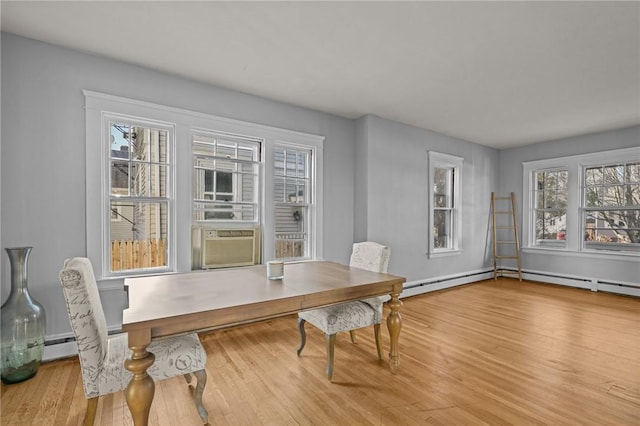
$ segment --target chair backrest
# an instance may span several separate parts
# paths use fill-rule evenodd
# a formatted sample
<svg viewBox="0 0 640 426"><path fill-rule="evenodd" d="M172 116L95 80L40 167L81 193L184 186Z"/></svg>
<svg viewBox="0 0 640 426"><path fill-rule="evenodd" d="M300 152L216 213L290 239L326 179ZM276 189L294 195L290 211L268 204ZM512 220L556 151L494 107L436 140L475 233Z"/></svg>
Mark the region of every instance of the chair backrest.
<svg viewBox="0 0 640 426"><path fill-rule="evenodd" d="M77 257L65 260L64 268L59 275L60 282L62 286L70 321L76 340L82 372L85 395L89 398L99 395L99 384L98 377L106 356L108 335L107 326L91 262L86 258Z"/></svg>
<svg viewBox="0 0 640 426"><path fill-rule="evenodd" d="M371 271L385 273L387 273L390 256L390 247L374 242L363 242L359 243L354 243L349 265L352 266Z"/></svg>

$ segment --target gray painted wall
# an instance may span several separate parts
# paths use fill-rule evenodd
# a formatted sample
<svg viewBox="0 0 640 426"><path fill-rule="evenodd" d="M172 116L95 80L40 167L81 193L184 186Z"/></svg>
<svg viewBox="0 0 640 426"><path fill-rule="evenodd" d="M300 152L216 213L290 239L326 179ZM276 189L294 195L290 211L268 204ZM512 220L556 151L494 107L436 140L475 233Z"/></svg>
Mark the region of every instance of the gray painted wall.
<svg viewBox="0 0 640 426"><path fill-rule="evenodd" d="M6 299L10 285L10 268L4 247L30 245L34 247L29 262L29 287L33 296L44 305L47 313L47 338L70 331L58 278L58 273L66 257L86 255L85 206L85 121L83 89L101 92L246 121L325 136L324 153L324 259L348 262L353 240L353 221L344 219L353 217L354 154L355 122L346 119L200 83L182 78L8 34L1 33L2 136L1 191L2 215L1 231L2 265L1 301ZM125 299L120 282L103 283L106 289L101 292L109 326L120 325Z"/></svg>
<svg viewBox="0 0 640 426"><path fill-rule="evenodd" d="M363 202L365 209L357 202L354 228L359 231L355 241L368 239L389 245L392 249L389 272L405 275L410 282L480 270L489 266L491 262L491 252L487 244L491 193L497 186L499 154L497 150L433 132L373 116L366 116L358 120L358 135L367 135L358 139L356 158L366 157L365 178L356 175L357 191L364 191ZM427 254L428 172L427 153L431 150L464 158L461 187L461 195L463 215L462 244L462 253L458 255L428 259Z"/></svg>
<svg viewBox="0 0 640 426"><path fill-rule="evenodd" d="M523 182L523 162L582 154L640 146L640 126L628 128L535 144L519 148L501 150L499 163L500 177L499 191L504 195L515 191L517 203L518 218L522 218ZM637 258L624 260L580 257L573 255L565 255L555 252L551 254L528 253L524 252L522 256L522 266L523 270L542 271L554 274L586 277L597 279L639 284L640 268Z"/></svg>

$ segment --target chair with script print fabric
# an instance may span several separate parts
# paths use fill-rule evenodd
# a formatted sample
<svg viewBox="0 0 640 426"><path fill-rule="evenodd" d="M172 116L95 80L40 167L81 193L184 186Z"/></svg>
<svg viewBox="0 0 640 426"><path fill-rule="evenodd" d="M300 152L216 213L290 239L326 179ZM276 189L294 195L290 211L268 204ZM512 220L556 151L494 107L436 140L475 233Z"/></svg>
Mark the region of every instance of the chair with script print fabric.
<svg viewBox="0 0 640 426"><path fill-rule="evenodd" d="M91 262L86 258L78 257L67 259L59 276L63 291L70 321L77 343L85 396L88 399L84 425L93 425L100 396L124 390L132 377L132 373L124 368L124 362L131 352L128 347L128 334L124 333L108 336L107 326ZM202 396L206 381L206 353L196 333L152 341L147 350L155 355L155 361L147 371L155 381L183 375L189 384L192 374L198 379L194 395L195 404L199 415L203 423L208 423L208 414L202 403Z"/></svg>
<svg viewBox="0 0 640 426"><path fill-rule="evenodd" d="M299 357L306 343L306 335L304 327L307 321L322 331L325 335L327 355L326 372L327 378L331 380L333 373L335 337L338 332L349 331L352 342L356 343L356 329L373 325L376 343L378 358L382 360L382 349L380 325L382 318L383 304L390 296L380 296L357 301L348 302L326 307L300 312L298 316L298 324L301 340L300 346L297 351ZM349 266L376 272L387 273L390 256L390 248L374 242L354 243Z"/></svg>

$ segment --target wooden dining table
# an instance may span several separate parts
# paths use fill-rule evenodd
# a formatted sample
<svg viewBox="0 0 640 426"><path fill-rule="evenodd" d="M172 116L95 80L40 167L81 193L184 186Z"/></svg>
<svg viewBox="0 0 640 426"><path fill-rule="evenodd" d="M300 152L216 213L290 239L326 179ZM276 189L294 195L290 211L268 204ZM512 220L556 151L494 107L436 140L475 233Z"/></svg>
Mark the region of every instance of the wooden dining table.
<svg viewBox="0 0 640 426"><path fill-rule="evenodd" d="M147 369L153 364L154 356L145 350L154 338L231 327L348 301L383 295L390 295L387 323L390 336L389 366L392 373L396 372L399 366L399 354L398 343L402 322L399 310L402 304L399 298L405 278L389 274L373 272L328 261L310 261L285 264L284 278L279 280L268 280L265 265L239 268L199 271L144 277L126 278L125 285L128 295L128 307L123 312L123 331L128 332L128 345L132 352L124 366L134 374L124 394L135 425L147 425L155 390L153 379L147 373Z"/></svg>

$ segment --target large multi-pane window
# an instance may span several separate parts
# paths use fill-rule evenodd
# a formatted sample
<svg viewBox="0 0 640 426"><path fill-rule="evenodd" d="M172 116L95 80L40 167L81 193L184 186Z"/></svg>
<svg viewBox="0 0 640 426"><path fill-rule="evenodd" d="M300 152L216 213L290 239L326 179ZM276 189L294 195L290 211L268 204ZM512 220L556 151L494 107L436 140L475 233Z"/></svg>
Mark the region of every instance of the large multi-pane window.
<svg viewBox="0 0 640 426"><path fill-rule="evenodd" d="M311 167L312 151L306 148L277 145L274 149L273 166L273 176L275 215L275 259L296 259L309 257L310 204L312 203L311 194Z"/></svg>
<svg viewBox="0 0 640 426"><path fill-rule="evenodd" d="M528 162L524 163L524 191L530 195L524 198L523 210L524 214L523 239L525 248L547 248L587 253L603 253L634 256L640 251L640 147Z"/></svg>
<svg viewBox="0 0 640 426"><path fill-rule="evenodd" d="M631 161L613 164L590 166L585 167L583 172L582 233L585 248L640 251L640 161Z"/></svg>
<svg viewBox="0 0 640 426"><path fill-rule="evenodd" d="M429 213L430 233L429 251L432 256L441 253L450 253L459 251L461 242L461 219L459 191L463 158L429 151L429 185L431 192L430 209Z"/></svg>
<svg viewBox="0 0 640 426"><path fill-rule="evenodd" d="M259 217L259 195L260 175L259 171L261 142L257 140L219 133L210 133L200 132L193 135L192 140L194 174L193 185L193 191L194 213L196 222L225 222L234 221L257 222Z"/></svg>
<svg viewBox="0 0 640 426"><path fill-rule="evenodd" d="M169 183L170 169L169 147L171 135L170 129L135 121L114 118L108 121L110 172L105 216L108 217L109 253L110 272L143 270L168 267L167 244L171 206L171 195Z"/></svg>
<svg viewBox="0 0 640 426"><path fill-rule="evenodd" d="M98 280L173 271L184 271L202 267L202 257L213 250L212 259L230 254L212 243L203 251L203 240L231 242L234 247L250 245L251 262L264 262L275 258L292 259L313 258L322 251L322 203L322 165L324 137L194 112L85 90L86 146L86 214L87 256L92 262Z"/></svg>
<svg viewBox="0 0 640 426"><path fill-rule="evenodd" d="M568 193L568 169L555 169L553 170L538 170L534 172L533 198L535 201L534 211L535 221L535 237L536 245L543 245L566 246L566 220Z"/></svg>

